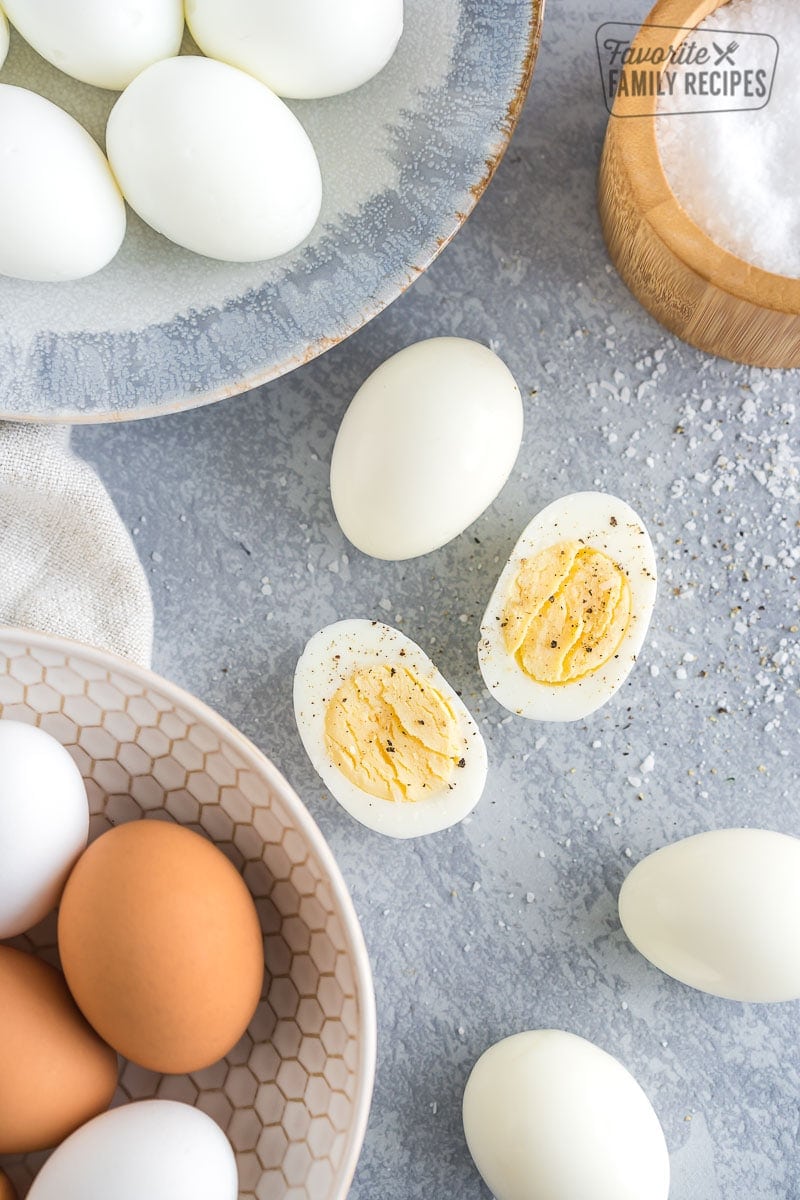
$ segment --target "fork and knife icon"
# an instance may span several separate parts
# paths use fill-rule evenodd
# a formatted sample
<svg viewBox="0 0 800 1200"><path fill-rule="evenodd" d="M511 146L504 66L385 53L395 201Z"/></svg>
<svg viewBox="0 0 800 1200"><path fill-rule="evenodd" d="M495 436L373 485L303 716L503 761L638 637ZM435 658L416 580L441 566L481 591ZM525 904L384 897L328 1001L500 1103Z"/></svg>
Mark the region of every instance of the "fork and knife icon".
<svg viewBox="0 0 800 1200"><path fill-rule="evenodd" d="M713 65L718 66L725 62L735 66L733 55L740 45L736 40L732 40L726 48L719 46L716 42L712 42L713 47L718 57Z"/></svg>

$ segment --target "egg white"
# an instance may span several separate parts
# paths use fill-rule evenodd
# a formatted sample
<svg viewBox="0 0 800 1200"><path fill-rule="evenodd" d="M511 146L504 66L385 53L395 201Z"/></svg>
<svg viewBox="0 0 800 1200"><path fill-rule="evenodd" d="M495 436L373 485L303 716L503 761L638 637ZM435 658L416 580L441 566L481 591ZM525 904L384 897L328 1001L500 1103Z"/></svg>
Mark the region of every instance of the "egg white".
<svg viewBox="0 0 800 1200"><path fill-rule="evenodd" d="M353 618L328 625L311 638L297 664L294 682L294 712L301 740L312 764L334 797L350 815L369 828L392 837L404 839L437 832L458 823L475 807L484 789L488 768L486 746L474 721L462 701L417 644L397 630L380 622ZM338 689L356 670L379 663L394 664L399 660L422 680L443 694L455 715L465 766L457 769L449 788L420 802L391 802L365 792L352 783L332 761L326 746L325 719L327 704Z"/></svg>
<svg viewBox="0 0 800 1200"><path fill-rule="evenodd" d="M571 494L550 504L533 518L518 540L492 594L482 621L478 653L480 668L487 687L499 703L519 716L542 721L573 721L585 718L607 702L626 679L643 645L655 603L657 584L657 570L654 548L642 521L629 505L615 497L597 491ZM574 540L607 554L627 575L631 597L630 622L616 654L593 673L569 683L549 685L536 682L526 675L504 644L502 618L506 600L522 562L556 543Z"/></svg>

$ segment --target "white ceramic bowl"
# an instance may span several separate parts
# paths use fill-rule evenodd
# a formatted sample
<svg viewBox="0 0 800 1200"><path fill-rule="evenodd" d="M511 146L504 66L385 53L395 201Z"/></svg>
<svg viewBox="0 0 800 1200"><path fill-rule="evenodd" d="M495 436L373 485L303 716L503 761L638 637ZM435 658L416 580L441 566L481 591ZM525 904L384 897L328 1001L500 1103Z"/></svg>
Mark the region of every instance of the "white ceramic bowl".
<svg viewBox="0 0 800 1200"><path fill-rule="evenodd" d="M202 703L154 674L107 653L34 632L0 629L0 717L38 724L68 748L87 782L93 838L114 824L142 818L177 821L212 839L244 875L261 916L267 969L264 994L247 1034L221 1063L189 1076L160 1076L125 1062L115 1102L162 1096L194 1104L212 1116L227 1133L237 1153L241 1200L341 1200L347 1194L364 1137L375 1067L375 1013L370 968L360 926L340 872L318 828L289 784L257 748ZM29 934L13 942L57 964L55 913ZM47 1154L32 1154L1 1161L22 1196Z"/></svg>

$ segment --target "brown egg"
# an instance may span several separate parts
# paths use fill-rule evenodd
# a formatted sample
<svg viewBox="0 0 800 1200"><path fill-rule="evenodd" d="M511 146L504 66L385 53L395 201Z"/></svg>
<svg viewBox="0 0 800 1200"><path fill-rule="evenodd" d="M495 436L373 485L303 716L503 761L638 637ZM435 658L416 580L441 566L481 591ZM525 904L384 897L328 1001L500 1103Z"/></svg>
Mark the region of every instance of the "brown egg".
<svg viewBox="0 0 800 1200"><path fill-rule="evenodd" d="M70 989L89 1023L121 1054L144 1067L164 1073L184 1073L202 1069L225 1055L243 1034L259 1002L264 974L262 935L254 902L239 873L210 841L177 824L144 819L118 826L96 840L78 861L66 885L59 912L58 935L62 964Z"/></svg>
<svg viewBox="0 0 800 1200"><path fill-rule="evenodd" d="M7 1175L0 1169L0 1200L17 1200L16 1193Z"/></svg>
<svg viewBox="0 0 800 1200"><path fill-rule="evenodd" d="M20 1153L52 1147L83 1123L108 1108L116 1088L118 1069L117 1056L87 1024L71 998L61 973L41 960L10 947L0 947L0 1153Z"/></svg>

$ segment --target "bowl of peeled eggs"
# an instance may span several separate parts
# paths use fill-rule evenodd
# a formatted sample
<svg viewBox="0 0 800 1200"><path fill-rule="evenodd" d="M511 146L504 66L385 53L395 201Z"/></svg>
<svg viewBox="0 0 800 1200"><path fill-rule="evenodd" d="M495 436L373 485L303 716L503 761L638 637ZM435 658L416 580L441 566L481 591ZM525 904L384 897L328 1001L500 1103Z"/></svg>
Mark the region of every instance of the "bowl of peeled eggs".
<svg viewBox="0 0 800 1200"><path fill-rule="evenodd" d="M544 0L384 0L308 0L292 6L277 0L152 0L121 8L84 0L10 0L0 15L0 154L15 165L0 181L0 416L11 420L100 421L175 411L236 394L295 368L348 336L409 287L455 233L483 192L508 143L532 77Z"/></svg>
<svg viewBox="0 0 800 1200"><path fill-rule="evenodd" d="M360 927L342 877L317 827L283 777L255 747L201 703L153 674L99 650L34 632L4 630L0 632L0 1097L0 1198L39 1200L78 1194L88 1200L338 1200L347 1194L360 1150L369 1110L375 1063L375 1012L370 970Z"/></svg>

